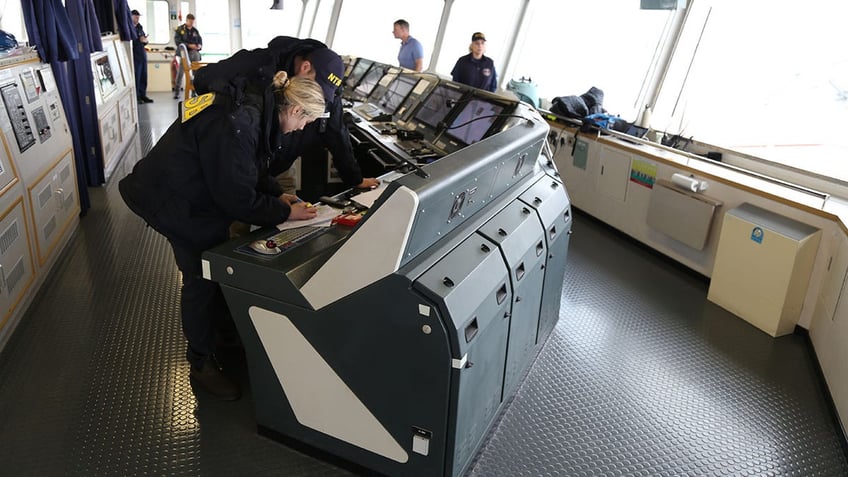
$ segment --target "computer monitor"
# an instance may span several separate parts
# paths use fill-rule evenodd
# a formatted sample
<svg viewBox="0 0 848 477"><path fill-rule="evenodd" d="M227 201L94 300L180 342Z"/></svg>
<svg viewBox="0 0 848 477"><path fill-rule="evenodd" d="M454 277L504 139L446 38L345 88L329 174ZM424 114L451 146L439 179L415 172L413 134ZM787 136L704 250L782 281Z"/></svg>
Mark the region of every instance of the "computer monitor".
<svg viewBox="0 0 848 477"><path fill-rule="evenodd" d="M481 141L496 120L497 120L504 109L503 105L477 98L468 101L463 105L459 114L455 117L450 126L444 133L468 145Z"/></svg>
<svg viewBox="0 0 848 477"><path fill-rule="evenodd" d="M364 58L360 58L356 63L352 70L345 80L345 87L352 88L356 86L362 78L365 73L372 65L373 61Z"/></svg>
<svg viewBox="0 0 848 477"><path fill-rule="evenodd" d="M394 112L394 115L398 117L401 120L408 121L421 103L428 95L437 80L429 80L425 78L420 78L412 90L407 97Z"/></svg>
<svg viewBox="0 0 848 477"><path fill-rule="evenodd" d="M444 84L440 84L428 97L415 114L415 119L434 128L439 128L441 123L461 97L463 93L461 90L449 87Z"/></svg>
<svg viewBox="0 0 848 477"><path fill-rule="evenodd" d="M383 66L379 64L373 64L369 70L365 74L354 90L355 97L366 98L369 96L385 73Z"/></svg>
<svg viewBox="0 0 848 477"><path fill-rule="evenodd" d="M414 76L400 75L388 86L381 98L377 100L378 105L382 108L385 113L390 114L394 114L397 109L410 93L418 82L418 78Z"/></svg>

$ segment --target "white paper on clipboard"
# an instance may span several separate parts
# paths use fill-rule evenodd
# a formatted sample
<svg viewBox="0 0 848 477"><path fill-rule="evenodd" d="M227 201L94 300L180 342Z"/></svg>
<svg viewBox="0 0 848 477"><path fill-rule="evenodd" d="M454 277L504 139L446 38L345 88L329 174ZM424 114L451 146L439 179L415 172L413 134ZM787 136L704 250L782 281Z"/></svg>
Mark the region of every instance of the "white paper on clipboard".
<svg viewBox="0 0 848 477"><path fill-rule="evenodd" d="M281 231L304 226L330 226L332 219L341 213L341 210L323 204L319 204L314 207L317 209L317 215L315 218L304 220L289 220L277 225L277 229Z"/></svg>
<svg viewBox="0 0 848 477"><path fill-rule="evenodd" d="M380 183L378 187L356 195L350 198L350 200L366 208L370 208L377 199L380 196L387 185L386 181Z"/></svg>

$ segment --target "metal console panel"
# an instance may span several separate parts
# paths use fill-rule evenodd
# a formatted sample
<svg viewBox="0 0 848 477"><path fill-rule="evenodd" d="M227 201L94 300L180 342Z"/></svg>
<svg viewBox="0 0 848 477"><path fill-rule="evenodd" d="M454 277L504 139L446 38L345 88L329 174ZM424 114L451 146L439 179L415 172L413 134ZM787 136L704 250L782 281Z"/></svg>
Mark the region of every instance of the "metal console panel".
<svg viewBox="0 0 848 477"><path fill-rule="evenodd" d="M563 184L559 180L548 178L537 182L530 188L521 194L520 198L523 203L535 209L544 228L548 252L548 256L546 260L546 270L542 294L542 302L539 321L539 330L537 336L537 344L543 343L553 329L559 317L561 293L566 264L568 246L571 232L572 220L570 202Z"/></svg>
<svg viewBox="0 0 848 477"><path fill-rule="evenodd" d="M514 126L424 168L427 178L410 172L391 183L355 228L336 227L273 258L253 257L243 252L245 242L276 231L258 231L246 238L234 240L204 253L204 276L220 283L245 346L258 423L263 431L308 445L383 474L411 476L460 475L468 470L494 420L510 399L556 321L561 290L570 222L569 200L552 164L541 152L547 127L535 120Z"/></svg>
<svg viewBox="0 0 848 477"><path fill-rule="evenodd" d="M514 296L510 316L510 323L508 351L505 367L504 395L508 394L515 389L521 375L528 367L533 357L537 338L547 248L542 225L533 209L519 201L514 201L477 231L497 244L510 271L510 279Z"/></svg>

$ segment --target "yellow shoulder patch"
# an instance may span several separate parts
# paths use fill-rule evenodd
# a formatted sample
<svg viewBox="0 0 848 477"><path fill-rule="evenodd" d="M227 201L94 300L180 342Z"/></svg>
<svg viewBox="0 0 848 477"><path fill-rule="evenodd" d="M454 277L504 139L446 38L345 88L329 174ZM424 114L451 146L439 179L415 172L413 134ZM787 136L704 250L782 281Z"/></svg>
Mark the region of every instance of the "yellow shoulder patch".
<svg viewBox="0 0 848 477"><path fill-rule="evenodd" d="M191 119L205 109L214 103L215 95L214 93L207 93L199 96L190 98L181 103L181 122L184 123Z"/></svg>

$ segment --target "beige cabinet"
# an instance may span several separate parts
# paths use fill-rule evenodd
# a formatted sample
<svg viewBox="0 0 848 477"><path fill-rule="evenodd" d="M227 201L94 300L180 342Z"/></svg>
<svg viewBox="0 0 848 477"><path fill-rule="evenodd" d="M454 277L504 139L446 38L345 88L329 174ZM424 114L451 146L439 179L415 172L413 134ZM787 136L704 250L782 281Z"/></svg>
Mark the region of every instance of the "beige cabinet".
<svg viewBox="0 0 848 477"><path fill-rule="evenodd" d="M600 167L598 171L597 182L598 191L603 194L619 201L624 202L626 198L626 193L630 175L631 159L629 155L614 148L605 146L601 146L599 155Z"/></svg>
<svg viewBox="0 0 848 477"><path fill-rule="evenodd" d="M746 203L727 212L724 217L708 297L712 301L774 337L792 333L800 315L821 235L820 230L811 226Z"/></svg>

